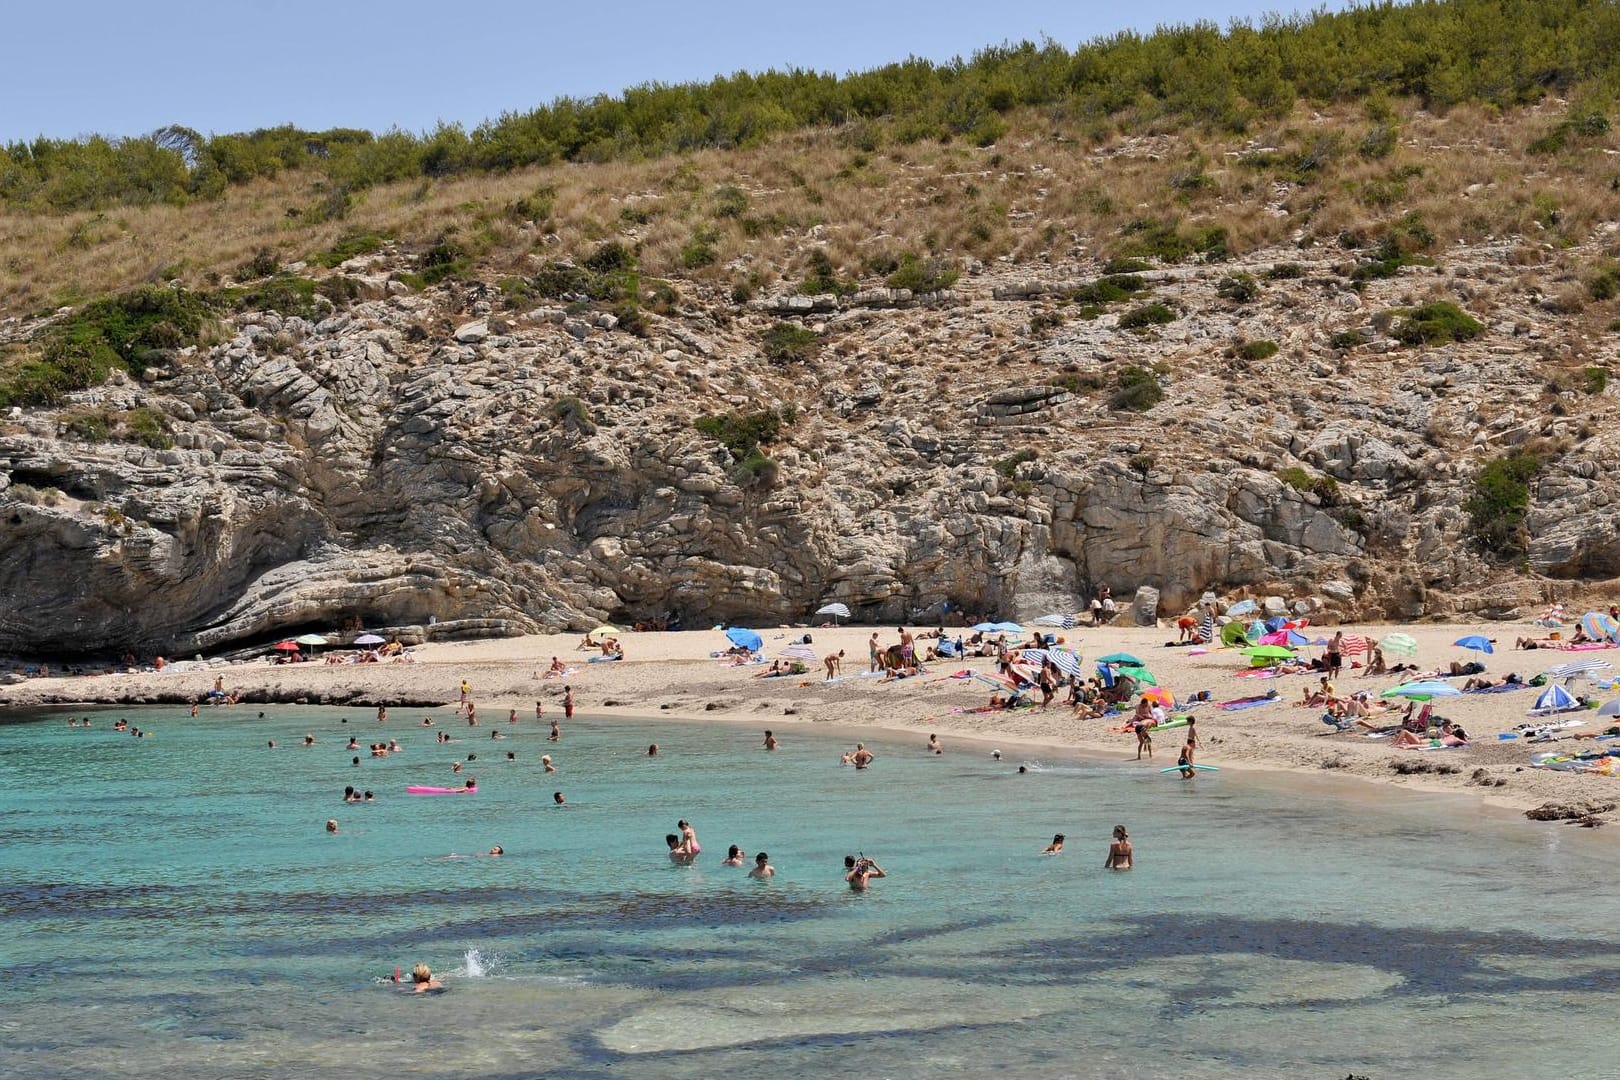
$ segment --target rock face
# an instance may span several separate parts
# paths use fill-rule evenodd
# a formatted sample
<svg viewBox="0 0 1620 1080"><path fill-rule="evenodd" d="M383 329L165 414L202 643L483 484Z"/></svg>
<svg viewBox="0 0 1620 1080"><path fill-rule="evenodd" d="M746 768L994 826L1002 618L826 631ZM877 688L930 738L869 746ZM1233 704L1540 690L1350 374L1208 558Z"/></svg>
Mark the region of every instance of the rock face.
<svg viewBox="0 0 1620 1080"><path fill-rule="evenodd" d="M612 315L550 308L496 314L455 287L414 294L380 278L373 298L314 322L268 312L235 318L222 345L180 353L139 382L119 377L52 410L27 410L0 424L0 652L201 651L360 620L369 625L459 621L491 634L676 617L689 624L803 619L829 597L848 603L859 620L934 621L949 613L1018 618L1082 609L1098 585L1137 599L1138 618L1185 611L1204 593L1243 590L1282 612L1311 611L1313 619L1509 610L1542 602L1550 579L1620 575L1620 444L1605 395L1569 395L1564 418L1526 405L1547 381L1527 359L1546 312L1497 313L1492 331L1470 345L1411 350L1384 339L1365 312L1392 306L1409 284L1374 281L1354 306L1319 302L1331 254L1295 281L1267 285L1269 300L1239 310L1216 295L1217 281L1242 267L1181 268L1152 277L1157 296L1184 317L1143 333L1120 330L1113 314L1030 329L1045 300L1097 270L1073 265L1045 280L981 272L947 294L768 299L744 308L694 286L678 317L645 316L647 337L630 334ZM1463 507L1480 460L1530 442L1547 448L1527 520L1529 577L1490 565L1468 547ZM692 425L697 415L787 409L791 418L755 470ZM75 410L160 410L172 433L172 448L81 440L61 420ZM819 358L785 366L760 361L760 334L786 316L821 334ZM1165 399L1141 415L1109 404L1126 364L1154 370ZM1278 340L1277 356L1233 367L1224 347L1237 338ZM1459 274L1494 274L1503 252L1488 246L1447 258ZM1372 344L1341 356L1327 340L1353 328ZM1597 421L1578 433L1577 410Z"/></svg>

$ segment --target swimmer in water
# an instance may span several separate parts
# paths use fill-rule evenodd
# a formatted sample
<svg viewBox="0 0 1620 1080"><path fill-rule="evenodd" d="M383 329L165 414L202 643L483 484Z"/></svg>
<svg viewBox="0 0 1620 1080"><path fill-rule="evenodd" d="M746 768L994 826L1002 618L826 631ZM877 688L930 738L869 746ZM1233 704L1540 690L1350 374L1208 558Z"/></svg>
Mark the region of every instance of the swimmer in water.
<svg viewBox="0 0 1620 1080"><path fill-rule="evenodd" d="M554 773L557 771L551 759L550 755L543 755L541 760L543 767L544 773Z"/></svg>
<svg viewBox="0 0 1620 1080"><path fill-rule="evenodd" d="M377 722L386 722L387 718L387 711L386 706L379 706L377 712Z"/></svg>
<svg viewBox="0 0 1620 1080"><path fill-rule="evenodd" d="M991 752L992 759L996 761L1000 761L1002 756L1000 751L997 749Z"/></svg>
<svg viewBox="0 0 1620 1080"><path fill-rule="evenodd" d="M928 751L936 754L942 753L942 748L939 742L937 734L930 733L926 748Z"/></svg>
<svg viewBox="0 0 1620 1080"><path fill-rule="evenodd" d="M414 993L442 990L444 985L434 977L428 965L419 962L411 971L412 991Z"/></svg>
<svg viewBox="0 0 1620 1080"><path fill-rule="evenodd" d="M755 866L747 872L750 879L765 880L774 876L776 870L769 863L767 853L762 851L755 856Z"/></svg>
<svg viewBox="0 0 1620 1080"><path fill-rule="evenodd" d="M864 743L858 743L856 749L851 758L851 762L856 770L863 770L869 767L874 759L874 755L864 747Z"/></svg>
<svg viewBox="0 0 1620 1080"><path fill-rule="evenodd" d="M518 724L517 710L514 708L509 710L508 723L511 724Z"/></svg>
<svg viewBox="0 0 1620 1080"><path fill-rule="evenodd" d="M778 742L771 730L766 730L764 733L765 737L763 745L767 751L775 751L778 747Z"/></svg>
<svg viewBox="0 0 1620 1080"><path fill-rule="evenodd" d="M1062 852L1065 840L1064 834L1059 833L1054 835L1052 842L1040 853L1044 855L1050 854L1054 855Z"/></svg>
<svg viewBox="0 0 1620 1080"><path fill-rule="evenodd" d="M566 801L564 795L561 791L555 791L553 797L555 805L560 806L566 805Z"/></svg>
<svg viewBox="0 0 1620 1080"><path fill-rule="evenodd" d="M1104 868L1119 871L1127 871L1133 868L1133 853L1127 830L1123 825L1117 825L1113 831L1113 841L1110 845Z"/></svg>
<svg viewBox="0 0 1620 1080"><path fill-rule="evenodd" d="M554 717L551 723L550 732L548 737L549 741L555 742L560 741L561 735L559 724Z"/></svg>
<svg viewBox="0 0 1620 1080"><path fill-rule="evenodd" d="M728 849L727 857L720 865L725 866L739 867L744 865L745 853L736 845L730 845Z"/></svg>
<svg viewBox="0 0 1620 1080"><path fill-rule="evenodd" d="M845 855L845 879L853 891L867 891L871 878L884 878L886 874L878 864L862 855L858 860L855 856Z"/></svg>
<svg viewBox="0 0 1620 1080"><path fill-rule="evenodd" d="M274 740L268 740L268 749L275 749L277 748L276 744Z"/></svg>
<svg viewBox="0 0 1620 1080"><path fill-rule="evenodd" d="M325 826L325 831L330 834L336 834L338 831L338 824L336 819L327 819Z"/></svg>
<svg viewBox="0 0 1620 1080"><path fill-rule="evenodd" d="M515 762L516 758L515 752L511 751L507 751L506 760L510 762Z"/></svg>
<svg viewBox="0 0 1620 1080"><path fill-rule="evenodd" d="M659 746L655 743L649 745L646 754L649 757L657 757L659 753Z"/></svg>
<svg viewBox="0 0 1620 1080"><path fill-rule="evenodd" d="M668 855L671 861L678 865L690 865L694 857L683 850L680 836L673 834L666 834L666 843L668 847Z"/></svg>
<svg viewBox="0 0 1620 1080"><path fill-rule="evenodd" d="M303 741L303 745L307 747L315 745L315 737L311 734L305 734Z"/></svg>
<svg viewBox="0 0 1620 1080"><path fill-rule="evenodd" d="M504 854L504 849L499 845L495 845L488 853L489 856L494 857L498 857Z"/></svg>

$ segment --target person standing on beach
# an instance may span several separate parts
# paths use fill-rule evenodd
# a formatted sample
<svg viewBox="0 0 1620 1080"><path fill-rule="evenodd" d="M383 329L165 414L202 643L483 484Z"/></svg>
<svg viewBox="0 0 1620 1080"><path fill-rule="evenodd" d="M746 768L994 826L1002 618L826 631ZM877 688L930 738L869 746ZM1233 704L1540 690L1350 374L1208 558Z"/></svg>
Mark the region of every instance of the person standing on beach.
<svg viewBox="0 0 1620 1080"><path fill-rule="evenodd" d="M1147 757L1151 762L1153 755L1152 749L1151 728L1146 722L1139 720L1134 723L1138 742L1136 760L1141 760L1145 749Z"/></svg>
<svg viewBox="0 0 1620 1080"><path fill-rule="evenodd" d="M1127 871L1133 868L1133 852L1126 827L1117 824L1113 831L1113 840L1103 867L1118 871Z"/></svg>
<svg viewBox="0 0 1620 1080"><path fill-rule="evenodd" d="M903 627L898 627L897 631L900 637L901 654L903 666L908 669L914 664L914 643L912 635Z"/></svg>
<svg viewBox="0 0 1620 1080"><path fill-rule="evenodd" d="M460 703L464 705L470 701L472 689L470 683L464 678L460 685Z"/></svg>
<svg viewBox="0 0 1620 1080"><path fill-rule="evenodd" d="M1339 677L1342 673L1344 636L1341 629L1335 633L1328 646L1325 656L1326 667L1329 674L1334 677Z"/></svg>
<svg viewBox="0 0 1620 1080"><path fill-rule="evenodd" d="M880 670L880 649L878 632L874 631L869 640L869 672L876 672Z"/></svg>
<svg viewBox="0 0 1620 1080"><path fill-rule="evenodd" d="M845 652L841 649L838 653L826 655L823 661L826 668L826 681L832 681L836 675L841 675L841 665Z"/></svg>
<svg viewBox="0 0 1620 1080"><path fill-rule="evenodd" d="M565 687L564 702L564 714L565 718L572 719L575 707L575 697L574 692L571 686Z"/></svg>

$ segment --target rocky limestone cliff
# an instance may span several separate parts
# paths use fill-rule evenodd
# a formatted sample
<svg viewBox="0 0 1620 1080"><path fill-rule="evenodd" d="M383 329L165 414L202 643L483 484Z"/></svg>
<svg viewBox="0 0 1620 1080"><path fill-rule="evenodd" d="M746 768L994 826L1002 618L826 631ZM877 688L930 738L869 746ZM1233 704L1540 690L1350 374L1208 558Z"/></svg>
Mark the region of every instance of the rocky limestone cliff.
<svg viewBox="0 0 1620 1080"><path fill-rule="evenodd" d="M1180 612L1205 591L1278 593L1318 618L1503 612L1620 572L1613 393L1549 392L1547 374L1573 354L1610 356L1610 342L1571 341L1566 320L1509 280L1503 243L1447 252L1444 270L1414 266L1356 292L1334 268L1334 253L1270 252L1244 261L1147 273L1152 296L1180 318L1136 332L1117 325L1127 303L1084 314L1050 299L1096 267L971 269L951 292L921 297L881 289L846 299L773 296L744 307L694 288L675 316L650 316L646 338L623 331L611 315L552 307L501 313L460 285L410 294L385 256L343 266L378 295L316 322L266 313L234 318L221 345L184 351L166 366L75 395L69 408L158 409L169 418L173 449L73 438L54 409L17 412L0 426L0 652L214 651L356 619L369 626L460 622L487 634L680 616L687 624L802 619L822 601L844 601L864 620L936 620L943 609L1021 617L1076 607L1102 582L1123 598L1141 584L1160 590L1160 612ZM1521 566L1496 567L1471 550L1463 507L1480 461L1536 439L1549 449L1529 517L1530 550ZM692 426L695 415L788 407L797 417L766 451L776 465L774 482L739 470L730 452ZM1426 349L1396 344L1380 311L1431 297L1460 301L1488 325L1477 341ZM786 317L823 335L818 359L777 365L760 353L761 331ZM1153 364L1165 398L1144 414L1108 407L1118 370ZM1221 280L1288 260L1301 270L1242 303L1217 295ZM1337 481L1331 497L1284 482L1289 466ZM1265 339L1281 348L1262 361L1230 357L1234 343ZM1346 352L1329 339L1358 330L1368 343Z"/></svg>

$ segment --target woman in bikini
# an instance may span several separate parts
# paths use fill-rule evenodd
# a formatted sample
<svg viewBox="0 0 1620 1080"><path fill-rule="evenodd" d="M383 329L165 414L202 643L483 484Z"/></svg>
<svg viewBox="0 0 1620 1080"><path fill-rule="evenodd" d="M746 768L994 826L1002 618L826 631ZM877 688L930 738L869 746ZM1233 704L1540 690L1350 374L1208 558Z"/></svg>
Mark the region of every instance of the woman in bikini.
<svg viewBox="0 0 1620 1080"><path fill-rule="evenodd" d="M1123 825L1117 825L1113 831L1113 837L1104 866L1108 869L1120 871L1133 869L1133 854L1127 831Z"/></svg>

